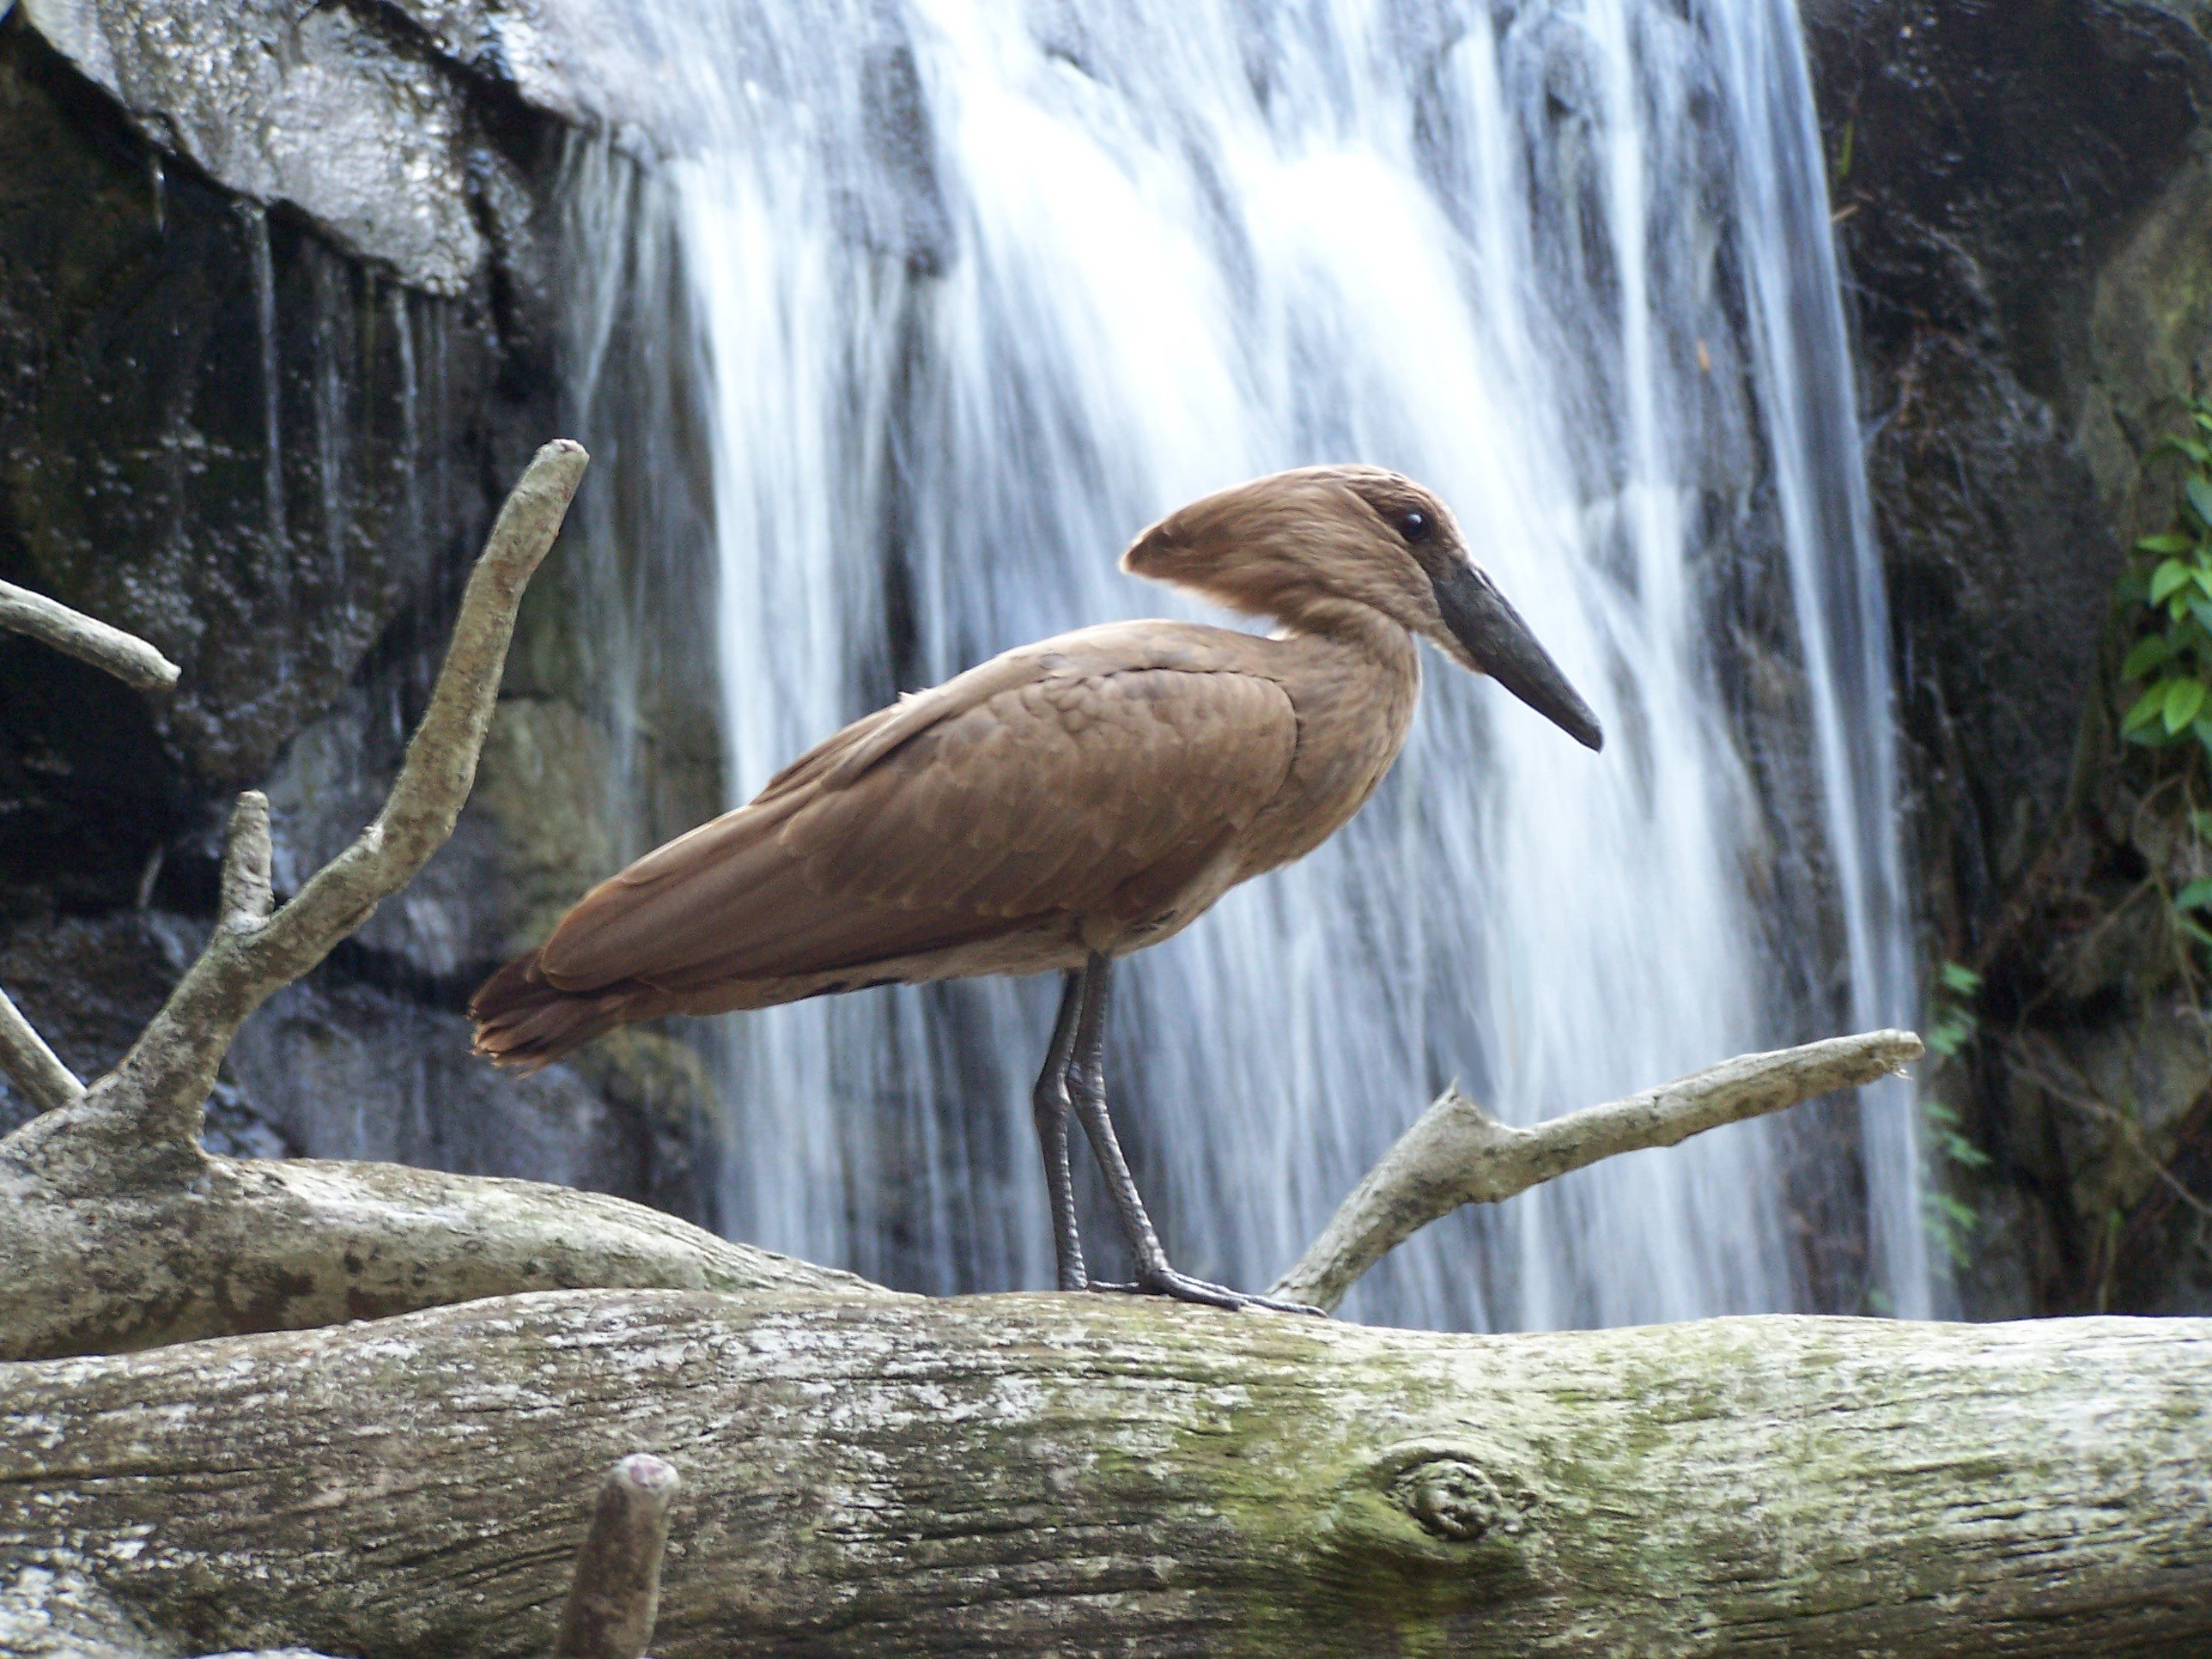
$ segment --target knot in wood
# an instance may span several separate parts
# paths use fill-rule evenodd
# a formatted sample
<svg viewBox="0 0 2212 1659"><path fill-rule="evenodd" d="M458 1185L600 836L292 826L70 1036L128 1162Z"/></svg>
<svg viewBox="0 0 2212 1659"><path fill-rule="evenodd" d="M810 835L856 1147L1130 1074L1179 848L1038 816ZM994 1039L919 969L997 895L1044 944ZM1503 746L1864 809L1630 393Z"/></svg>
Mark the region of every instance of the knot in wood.
<svg viewBox="0 0 2212 1659"><path fill-rule="evenodd" d="M1496 1529L1510 1534L1520 1531L1520 1516L1503 1498L1493 1481L1482 1469L1461 1456L1437 1456L1418 1462L1403 1471L1392 1487L1392 1498L1427 1531L1441 1538L1469 1542L1480 1540Z"/></svg>

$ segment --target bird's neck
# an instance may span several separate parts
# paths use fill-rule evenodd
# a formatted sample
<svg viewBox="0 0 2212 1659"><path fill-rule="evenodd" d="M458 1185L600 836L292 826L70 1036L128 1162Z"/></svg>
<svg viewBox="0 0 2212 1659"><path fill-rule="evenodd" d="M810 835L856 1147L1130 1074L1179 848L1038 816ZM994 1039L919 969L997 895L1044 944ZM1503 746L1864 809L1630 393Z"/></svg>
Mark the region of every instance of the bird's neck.
<svg viewBox="0 0 2212 1659"><path fill-rule="evenodd" d="M1340 657L1364 678L1370 678L1378 690L1390 682L1403 686L1407 702L1418 691L1419 670L1417 647L1405 628L1372 606L1349 600L1325 597L1298 607L1294 614L1280 617L1282 638L1307 641L1324 654Z"/></svg>
<svg viewBox="0 0 2212 1659"><path fill-rule="evenodd" d="M1278 634L1279 678L1297 712L1300 737L1292 770L1276 811L1255 827L1243 873L1249 875L1304 855L1348 819L1371 794L1401 750L1409 730L1419 686L1419 663L1414 641L1404 629L1369 607L1346 605L1317 617L1310 611Z"/></svg>

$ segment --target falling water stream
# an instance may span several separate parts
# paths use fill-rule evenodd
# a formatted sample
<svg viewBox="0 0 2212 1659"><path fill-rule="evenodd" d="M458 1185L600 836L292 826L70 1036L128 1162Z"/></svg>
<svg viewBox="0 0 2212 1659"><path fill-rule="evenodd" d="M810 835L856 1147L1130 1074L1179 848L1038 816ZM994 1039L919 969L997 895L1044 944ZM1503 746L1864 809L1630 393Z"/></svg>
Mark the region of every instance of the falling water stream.
<svg viewBox="0 0 2212 1659"><path fill-rule="evenodd" d="M658 381L696 388L696 471L711 501L712 587L731 799L849 718L1012 645L1109 617L1205 613L1115 568L1132 533L1181 501L1260 472L1316 460L1373 460L1425 479L1454 504L1471 545L1601 714L1611 741L1594 757L1497 690L1431 657L1420 717L1396 772L1355 823L1304 863L1234 891L1201 923L1124 969L1109 1062L1127 1140L1180 1266L1256 1287L1284 1268L1378 1152L1450 1080L1524 1123L1773 1043L1909 1017L1881 591L1864 495L1820 158L1794 11L1786 0L1498 0L1269 4L1218 0L624 0L659 117L649 179L603 160L574 175L605 270L580 307L579 375L596 374L605 291L646 267L670 289ZM726 1021L723 1225L736 1235L930 1291L1049 1284L1051 1246L1027 1104L1055 992L1043 981L981 981L833 998ZM1929 1311L1908 1102L1900 1087L1862 1100L1856 1169L1791 1167L1791 1142L1765 1122L1618 1160L1428 1231L1361 1285L1349 1310L1367 1319L1474 1328L1595 1324L1810 1306L1820 1298L1791 1193L1843 1194L1874 1305ZM660 452L630 433L630 467Z"/></svg>

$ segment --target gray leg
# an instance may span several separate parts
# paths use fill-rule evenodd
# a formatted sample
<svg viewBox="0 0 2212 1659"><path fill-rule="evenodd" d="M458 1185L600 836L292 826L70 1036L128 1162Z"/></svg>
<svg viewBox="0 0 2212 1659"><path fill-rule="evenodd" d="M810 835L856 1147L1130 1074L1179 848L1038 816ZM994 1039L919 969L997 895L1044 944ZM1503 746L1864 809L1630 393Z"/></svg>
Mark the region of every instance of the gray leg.
<svg viewBox="0 0 2212 1659"><path fill-rule="evenodd" d="M1048 1053L1033 1092L1033 1110L1042 1151L1055 1240L1058 1288L1063 1291L1086 1289L1087 1279L1079 1242L1069 1158L1070 1059L1075 1040L1081 996L1082 974L1073 970L1064 975L1063 993Z"/></svg>
<svg viewBox="0 0 2212 1659"><path fill-rule="evenodd" d="M1067 1074L1074 1093L1073 1105L1100 1164L1121 1224L1137 1262L1137 1290L1193 1303L1232 1309L1259 1307L1279 1311L1319 1314L1321 1310L1237 1291L1183 1274L1172 1267L1146 1210L1114 1130L1108 1110L1103 1072L1103 1048L1112 961L1094 952L1079 976L1079 1006Z"/></svg>

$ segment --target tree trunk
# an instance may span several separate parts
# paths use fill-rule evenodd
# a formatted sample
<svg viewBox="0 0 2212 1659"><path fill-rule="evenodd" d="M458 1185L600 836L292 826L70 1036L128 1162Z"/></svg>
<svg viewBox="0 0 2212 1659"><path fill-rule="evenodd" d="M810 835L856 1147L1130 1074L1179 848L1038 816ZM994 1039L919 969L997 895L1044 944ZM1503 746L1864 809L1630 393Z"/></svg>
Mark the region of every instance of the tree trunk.
<svg viewBox="0 0 2212 1659"><path fill-rule="evenodd" d="M1497 1338L1443 1336L1083 1296L779 1301L650 1291L545 1292L337 1327L11 1366L0 1419L0 1559L83 1567L113 1595L205 1650L297 1643L362 1656L537 1653L551 1645L586 1494L612 1458L649 1447L682 1469L654 1651L661 1654L1606 1652L1942 1655L2212 1652L2210 1322L2086 1321L1989 1328L1792 1317Z"/></svg>

